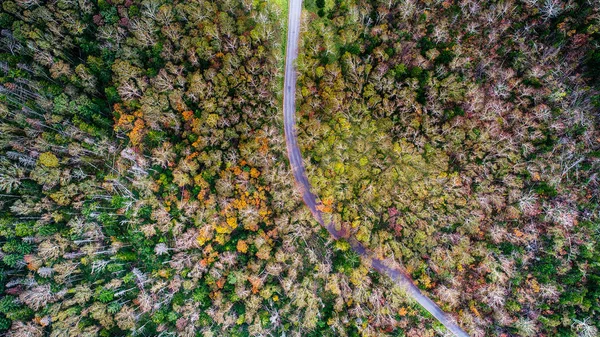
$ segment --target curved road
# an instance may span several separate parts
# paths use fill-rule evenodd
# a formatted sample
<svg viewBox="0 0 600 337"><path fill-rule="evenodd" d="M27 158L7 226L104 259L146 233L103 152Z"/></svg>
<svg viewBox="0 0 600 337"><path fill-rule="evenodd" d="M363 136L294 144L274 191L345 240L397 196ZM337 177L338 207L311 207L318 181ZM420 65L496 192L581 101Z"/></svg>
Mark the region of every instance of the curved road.
<svg viewBox="0 0 600 337"><path fill-rule="evenodd" d="M286 52L283 104L285 138L290 165L292 169L296 185L302 195L304 203L308 206L315 219L336 239L343 237L343 233L338 232L332 223L325 224L321 212L317 207L319 203L311 190L297 140L295 114L295 96L297 75L295 69L295 63L298 53L300 22L302 7L302 0L289 0L288 28ZM355 252L370 261L373 268L380 273L388 276L408 294L429 312L452 333L459 337L470 337L453 320L450 316L445 313L431 300L418 289L404 270L397 268L391 268L385 265L382 260L373 257L367 249L354 238L349 238L348 241Z"/></svg>

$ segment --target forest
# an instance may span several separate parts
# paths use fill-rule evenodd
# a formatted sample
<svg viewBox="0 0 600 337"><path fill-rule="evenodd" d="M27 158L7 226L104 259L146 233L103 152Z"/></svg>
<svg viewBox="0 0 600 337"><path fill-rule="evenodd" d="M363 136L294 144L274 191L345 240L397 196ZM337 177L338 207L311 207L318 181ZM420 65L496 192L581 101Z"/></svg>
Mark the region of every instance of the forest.
<svg viewBox="0 0 600 337"><path fill-rule="evenodd" d="M304 203L291 169L286 146L282 109L288 2L281 0L3 0L0 5L0 337L149 336L450 336L448 331L389 278L378 272L348 244L352 238L376 256L403 267L420 289L472 336L596 337L600 331L600 2L591 0L303 0L297 71L296 103L297 135L310 183L323 215L347 236L336 239L320 226Z"/></svg>

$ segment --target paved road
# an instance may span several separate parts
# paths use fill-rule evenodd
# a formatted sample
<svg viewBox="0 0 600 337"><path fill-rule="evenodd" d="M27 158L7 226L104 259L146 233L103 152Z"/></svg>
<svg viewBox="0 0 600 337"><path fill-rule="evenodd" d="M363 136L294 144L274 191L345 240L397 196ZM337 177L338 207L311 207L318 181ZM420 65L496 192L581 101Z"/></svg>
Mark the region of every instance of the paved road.
<svg viewBox="0 0 600 337"><path fill-rule="evenodd" d="M323 220L320 212L316 209L317 204L315 195L311 193L310 186L297 141L295 113L295 96L297 75L295 69L295 63L298 53L300 22L302 4L302 0L289 0L288 27L285 68L283 107L284 115L284 126L288 157L292 168L297 187L300 189L305 203L310 209L314 217L322 224Z"/></svg>
<svg viewBox="0 0 600 337"><path fill-rule="evenodd" d="M307 177L297 139L295 113L295 96L297 75L295 68L295 63L298 53L300 22L302 7L302 0L289 0L288 28L285 69L283 105L285 136L288 156L294 177L296 186L302 194L304 203L308 206L314 217L333 237L338 238L345 236L336 230L332 223L325 224L321 213L317 207L319 203L316 197L311 191L311 187ZM457 324L432 301L421 292L404 270L397 268L391 268L383 264L381 260L373 257L367 249L354 238L349 238L348 241L355 252L371 261L372 267L380 273L386 275L392 279L401 287L450 331L459 337L470 337Z"/></svg>

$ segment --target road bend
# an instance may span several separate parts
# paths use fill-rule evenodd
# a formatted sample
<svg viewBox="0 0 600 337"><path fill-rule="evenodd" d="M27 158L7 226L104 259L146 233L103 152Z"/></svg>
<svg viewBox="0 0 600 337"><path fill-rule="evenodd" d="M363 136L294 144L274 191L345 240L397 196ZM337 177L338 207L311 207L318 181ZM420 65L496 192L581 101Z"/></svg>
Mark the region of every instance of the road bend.
<svg viewBox="0 0 600 337"><path fill-rule="evenodd" d="M322 214L318 207L319 202L312 192L297 140L295 97L297 76L295 68L295 63L298 53L301 14L302 10L302 0L289 0L289 8L286 53L283 100L284 126L286 144L288 157L295 181L296 188L300 191L304 202L320 225L327 229L334 238L339 239L345 235L336 230L332 223L325 224ZM355 252L369 261L373 269L389 277L399 286L405 290L407 294L417 302L457 337L469 337L469 335L461 329L449 315L444 312L430 299L421 292L404 269L396 267L390 267L381 260L377 258L362 244L352 237L347 240Z"/></svg>

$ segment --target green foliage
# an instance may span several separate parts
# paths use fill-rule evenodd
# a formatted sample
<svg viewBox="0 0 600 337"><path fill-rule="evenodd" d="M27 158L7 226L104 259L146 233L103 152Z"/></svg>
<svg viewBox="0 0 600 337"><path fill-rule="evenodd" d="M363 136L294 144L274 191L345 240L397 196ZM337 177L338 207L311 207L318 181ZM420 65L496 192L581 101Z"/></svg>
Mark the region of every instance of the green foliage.
<svg viewBox="0 0 600 337"><path fill-rule="evenodd" d="M19 306L17 301L15 301L15 298L11 296L4 296L0 301L0 313L6 314L17 309L18 309Z"/></svg>
<svg viewBox="0 0 600 337"><path fill-rule="evenodd" d="M534 191L540 196L546 198L552 198L557 196L558 194L557 190L546 182L541 181L543 182L537 182L534 186Z"/></svg>
<svg viewBox="0 0 600 337"><path fill-rule="evenodd" d="M597 83L600 78L600 49L596 48L591 48L587 54L584 62L585 66L586 74L590 79L591 83ZM598 35L598 32L595 33Z"/></svg>
<svg viewBox="0 0 600 337"><path fill-rule="evenodd" d="M0 315L0 331L4 331L8 330L11 326L12 322L7 318L3 315Z"/></svg>
<svg viewBox="0 0 600 337"><path fill-rule="evenodd" d="M10 27L13 22L13 20L12 16L7 13L0 13L0 28L2 28L6 29Z"/></svg>
<svg viewBox="0 0 600 337"><path fill-rule="evenodd" d="M57 232L58 230L58 228L56 226L52 225L45 225L47 226L42 226L38 228L38 234L41 236L49 236Z"/></svg>
<svg viewBox="0 0 600 337"><path fill-rule="evenodd" d="M352 271L360 265L360 257L354 251L350 250L343 251L337 250L334 255L332 260L332 264L333 269L339 272L350 274Z"/></svg>
<svg viewBox="0 0 600 337"><path fill-rule="evenodd" d="M114 292L110 290L105 289L101 289L97 294L97 299L102 302L105 303L111 302L114 298Z"/></svg>
<svg viewBox="0 0 600 337"><path fill-rule="evenodd" d="M199 302L202 307L205 308L209 306L208 295L209 294L208 289L206 286L201 286L197 288L196 288L193 293L192 298L195 302Z"/></svg>
<svg viewBox="0 0 600 337"><path fill-rule="evenodd" d="M538 261L534 267L533 271L536 275L536 277L540 282L545 283L549 283L553 279L557 272L558 261L550 255L546 255Z"/></svg>
<svg viewBox="0 0 600 337"><path fill-rule="evenodd" d="M34 225L30 222L21 222L23 223L19 223L15 224L15 235L21 237L29 236L35 233Z"/></svg>
<svg viewBox="0 0 600 337"><path fill-rule="evenodd" d="M448 65L452 60L455 56L453 52L447 48L443 49L435 60L435 63L438 64Z"/></svg>
<svg viewBox="0 0 600 337"><path fill-rule="evenodd" d="M9 267L14 268L17 266L17 263L22 260L22 255L20 254L7 254L2 257L2 262Z"/></svg>

